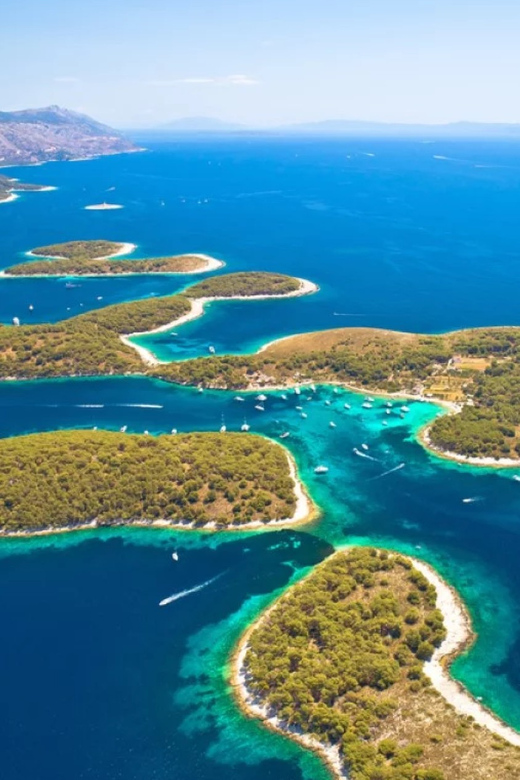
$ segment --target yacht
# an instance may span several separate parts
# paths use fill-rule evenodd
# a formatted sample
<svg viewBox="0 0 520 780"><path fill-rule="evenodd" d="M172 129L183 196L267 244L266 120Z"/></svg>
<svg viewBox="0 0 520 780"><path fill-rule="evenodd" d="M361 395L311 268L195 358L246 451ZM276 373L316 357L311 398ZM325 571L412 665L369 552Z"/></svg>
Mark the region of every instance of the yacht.
<svg viewBox="0 0 520 780"><path fill-rule="evenodd" d="M361 447L365 450L367 451L369 448L369 447L366 443L362 443Z"/></svg>
<svg viewBox="0 0 520 780"><path fill-rule="evenodd" d="M256 404L254 408L259 411L265 411L265 407L261 404Z"/></svg>
<svg viewBox="0 0 520 780"><path fill-rule="evenodd" d="M149 431L148 430L144 430L144 435L147 436L149 435Z"/></svg>
<svg viewBox="0 0 520 780"><path fill-rule="evenodd" d="M329 422L329 427L334 428L338 427L335 425L337 424L332 421Z"/></svg>
<svg viewBox="0 0 520 780"><path fill-rule="evenodd" d="M171 431L171 435L175 435L177 434L177 430L176 428L172 428Z"/></svg>
<svg viewBox="0 0 520 780"><path fill-rule="evenodd" d="M316 386L313 384L311 384L310 387L311 390L314 394L316 391Z"/></svg>
<svg viewBox="0 0 520 780"><path fill-rule="evenodd" d="M235 396L234 399L234 401L240 402L244 402L244 398L240 396Z"/></svg>
<svg viewBox="0 0 520 780"><path fill-rule="evenodd" d="M287 401L287 395L283 394L281 395L281 399L285 401L286 399Z"/></svg>
<svg viewBox="0 0 520 780"><path fill-rule="evenodd" d="M172 554L172 558L174 561L178 561L179 560L179 556L177 552L175 550Z"/></svg>
<svg viewBox="0 0 520 780"><path fill-rule="evenodd" d="M305 412L301 412L301 417L305 419L307 418L307 414Z"/></svg>
<svg viewBox="0 0 520 780"><path fill-rule="evenodd" d="M121 434L122 433L125 433L127 430L127 425L123 425L120 429Z"/></svg>
<svg viewBox="0 0 520 780"><path fill-rule="evenodd" d="M300 395L301 391L299 387L295 387L294 389L294 393L297 395Z"/></svg>
<svg viewBox="0 0 520 780"><path fill-rule="evenodd" d="M34 306L31 304L30 303L29 307L28 307L30 311L33 311L34 310Z"/></svg>
<svg viewBox="0 0 520 780"><path fill-rule="evenodd" d="M244 422L241 427L241 431L243 432L247 432L250 430L250 426L244 419Z"/></svg>
<svg viewBox="0 0 520 780"><path fill-rule="evenodd" d="M344 406L345 409L349 410L351 409L351 405L347 403L345 403Z"/></svg>
<svg viewBox="0 0 520 780"><path fill-rule="evenodd" d="M314 473L317 474L324 474L328 472L328 467L322 465L318 465L314 470Z"/></svg>
<svg viewBox="0 0 520 780"><path fill-rule="evenodd" d="M200 393L204 392L204 388L201 386L198 387L198 392Z"/></svg>
<svg viewBox="0 0 520 780"><path fill-rule="evenodd" d="M260 402L264 402L267 400L267 396L263 395L265 394L261 394L257 396L255 400L256 400Z"/></svg>
<svg viewBox="0 0 520 780"><path fill-rule="evenodd" d="M371 409L373 404L368 401L364 401L366 402L363 402L362 407L366 409Z"/></svg>
<svg viewBox="0 0 520 780"><path fill-rule="evenodd" d="M301 406L296 406L295 409L299 411L302 411L303 409L303 407Z"/></svg>
<svg viewBox="0 0 520 780"><path fill-rule="evenodd" d="M400 410L400 411L404 413L407 413L411 410L406 406L402 406Z"/></svg>
<svg viewBox="0 0 520 780"><path fill-rule="evenodd" d="M290 432L285 432L281 434L280 435L280 439L284 439L290 436Z"/></svg>
<svg viewBox="0 0 520 780"><path fill-rule="evenodd" d="M325 405L330 405L331 403L332 402L328 399L326 400L325 401Z"/></svg>
<svg viewBox="0 0 520 780"><path fill-rule="evenodd" d="M208 348L209 353L211 354L215 354L215 347L211 345Z"/></svg>
<svg viewBox="0 0 520 780"><path fill-rule="evenodd" d="M220 433L225 433L227 429L224 421L224 417L222 414L221 426L219 430Z"/></svg>

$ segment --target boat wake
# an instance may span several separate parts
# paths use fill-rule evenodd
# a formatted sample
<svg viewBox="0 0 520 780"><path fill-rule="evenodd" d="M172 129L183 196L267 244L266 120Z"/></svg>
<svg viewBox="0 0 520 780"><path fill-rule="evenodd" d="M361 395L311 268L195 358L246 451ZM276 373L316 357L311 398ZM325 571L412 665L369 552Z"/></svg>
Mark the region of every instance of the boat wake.
<svg viewBox="0 0 520 780"><path fill-rule="evenodd" d="M357 449L358 448L353 448L353 453L358 456L376 462L380 462L378 459L368 454Z"/></svg>
<svg viewBox="0 0 520 780"><path fill-rule="evenodd" d="M126 403L122 403L118 404L114 405L120 407L139 408L160 409L164 408L163 405L153 404Z"/></svg>
<svg viewBox="0 0 520 780"><path fill-rule="evenodd" d="M402 462L397 466L390 469L384 472L383 473L372 478L368 481L374 481L382 478L400 470L405 467L406 463Z"/></svg>
<svg viewBox="0 0 520 780"><path fill-rule="evenodd" d="M189 589L184 590L165 598L159 602L159 606L165 606L173 602L183 598L187 596L197 592L205 588L216 581L223 576L227 572L222 572L214 577L200 584Z"/></svg>

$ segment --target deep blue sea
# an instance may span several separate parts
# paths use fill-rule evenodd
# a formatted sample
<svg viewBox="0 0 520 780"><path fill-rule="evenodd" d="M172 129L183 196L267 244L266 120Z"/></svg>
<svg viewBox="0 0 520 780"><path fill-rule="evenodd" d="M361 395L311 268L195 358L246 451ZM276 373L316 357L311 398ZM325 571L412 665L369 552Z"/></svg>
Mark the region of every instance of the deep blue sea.
<svg viewBox="0 0 520 780"><path fill-rule="evenodd" d="M30 540L0 540L0 659L2 780L57 780L64 778L187 780L320 780L328 776L315 757L241 716L234 703L226 672L232 648L242 631L277 594L339 545L355 542L385 545L429 560L459 590L470 608L479 637L473 649L453 665L454 674L506 720L520 729L520 486L511 473L456 466L429 456L415 440L417 430L440 411L434 405L415 403L404 421L379 403L364 411L360 396L324 387L306 401L307 420L298 416L296 396L270 392L265 413L256 412L252 395L242 405L226 392L199 393L150 379L121 378L0 384L0 437L70 427L128 428L132 431L217 430L223 415L229 429L237 429L246 418L252 430L276 439L282 431L322 516L310 526L291 531L218 534L140 530L82 532ZM318 295L286 301L213 304L199 321L144 340L164 360L206 354L209 342L220 352L247 352L274 338L300 331L354 325L432 332L477 325L519 324L520 257L517 226L520 203L520 144L245 138L153 143L147 153L7 171L24 179L56 186L55 192L25 194L0 208L1 267L20 261L33 246L82 238L105 238L138 243L137 256L199 251L226 261L228 271L265 268L306 277L321 285ZM195 277L145 277L81 281L81 287L65 288L65 280L0 279L0 321L51 322L109 303L171 293L194 281ZM164 597L207 582L219 574L216 582L161 609L157 603ZM125 206L121 211L89 212L83 206L107 199ZM368 444L372 461L352 454L363 442ZM318 462L330 466L325 478L313 474Z"/></svg>

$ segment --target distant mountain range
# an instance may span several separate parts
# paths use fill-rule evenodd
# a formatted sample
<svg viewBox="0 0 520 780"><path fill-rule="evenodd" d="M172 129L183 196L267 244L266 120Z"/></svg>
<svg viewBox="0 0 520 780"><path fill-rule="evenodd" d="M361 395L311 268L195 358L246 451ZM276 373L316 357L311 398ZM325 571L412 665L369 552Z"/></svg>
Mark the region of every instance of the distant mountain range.
<svg viewBox="0 0 520 780"><path fill-rule="evenodd" d="M0 166L28 164L53 160L66 160L135 151L139 148L119 132L94 120L87 116L56 106L51 106L43 108L22 110L11 112L0 112Z"/></svg>
<svg viewBox="0 0 520 780"><path fill-rule="evenodd" d="M402 137L427 139L442 138L477 138L481 137L520 138L520 124L460 122L434 125L422 124L389 123L343 120L328 120L311 123L293 124L267 128L260 128L232 123L209 117L188 117L173 121L154 130L158 131L183 134L204 133L222 134L233 133L260 133L274 135L284 134L327 136L376 137Z"/></svg>
<svg viewBox="0 0 520 780"><path fill-rule="evenodd" d="M171 121L157 129L159 129L182 132L232 132L245 130L249 129L245 125L234 123L230 123L216 118L206 117L189 117Z"/></svg>

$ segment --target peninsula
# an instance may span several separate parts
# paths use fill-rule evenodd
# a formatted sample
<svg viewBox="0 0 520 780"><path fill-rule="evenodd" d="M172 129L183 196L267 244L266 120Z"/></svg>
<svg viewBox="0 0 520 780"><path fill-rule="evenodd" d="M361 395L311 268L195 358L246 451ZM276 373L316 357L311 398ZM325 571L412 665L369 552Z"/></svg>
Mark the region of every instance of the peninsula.
<svg viewBox="0 0 520 780"><path fill-rule="evenodd" d="M238 433L199 433L152 436L102 431L69 430L35 434L0 440L0 535L47 533L104 526L141 525L176 528L235 529L294 524L310 519L313 513L312 505L296 475L293 461L282 446L260 436Z"/></svg>
<svg viewBox="0 0 520 780"><path fill-rule="evenodd" d="M445 625L453 624L453 615L444 615L436 606L441 602L436 588L409 558L374 549L356 548L336 553L285 594L255 623L242 639L233 663L233 681L239 702L248 715L262 719L269 728L279 730L320 754L338 778L357 780L465 780L512 780L520 777L520 736L473 701L474 718L459 714L435 687L437 676L431 673L432 658L442 657L445 642L453 650ZM457 621L462 620L462 642L471 640L464 613L458 606ZM440 587L448 588L434 575Z"/></svg>
<svg viewBox="0 0 520 780"><path fill-rule="evenodd" d="M209 272L222 267L224 263L206 255L192 253L174 256L137 259L115 259L132 253L136 248L135 244L102 240L81 240L39 247L31 250L27 255L36 260L11 266L4 271L4 275L21 277L38 276L105 276L147 274L169 274Z"/></svg>
<svg viewBox="0 0 520 780"><path fill-rule="evenodd" d="M268 297L287 297L313 291L315 287L302 280L279 274L252 272L214 277L187 288L183 294L153 298L122 304L117 304L76 316L56 324L0 326L0 379L27 379L49 377L84 376L119 374L143 374L146 369L141 356L141 348L128 340L128 334L148 333L158 329L168 329L202 312L203 300L242 298L252 300Z"/></svg>

